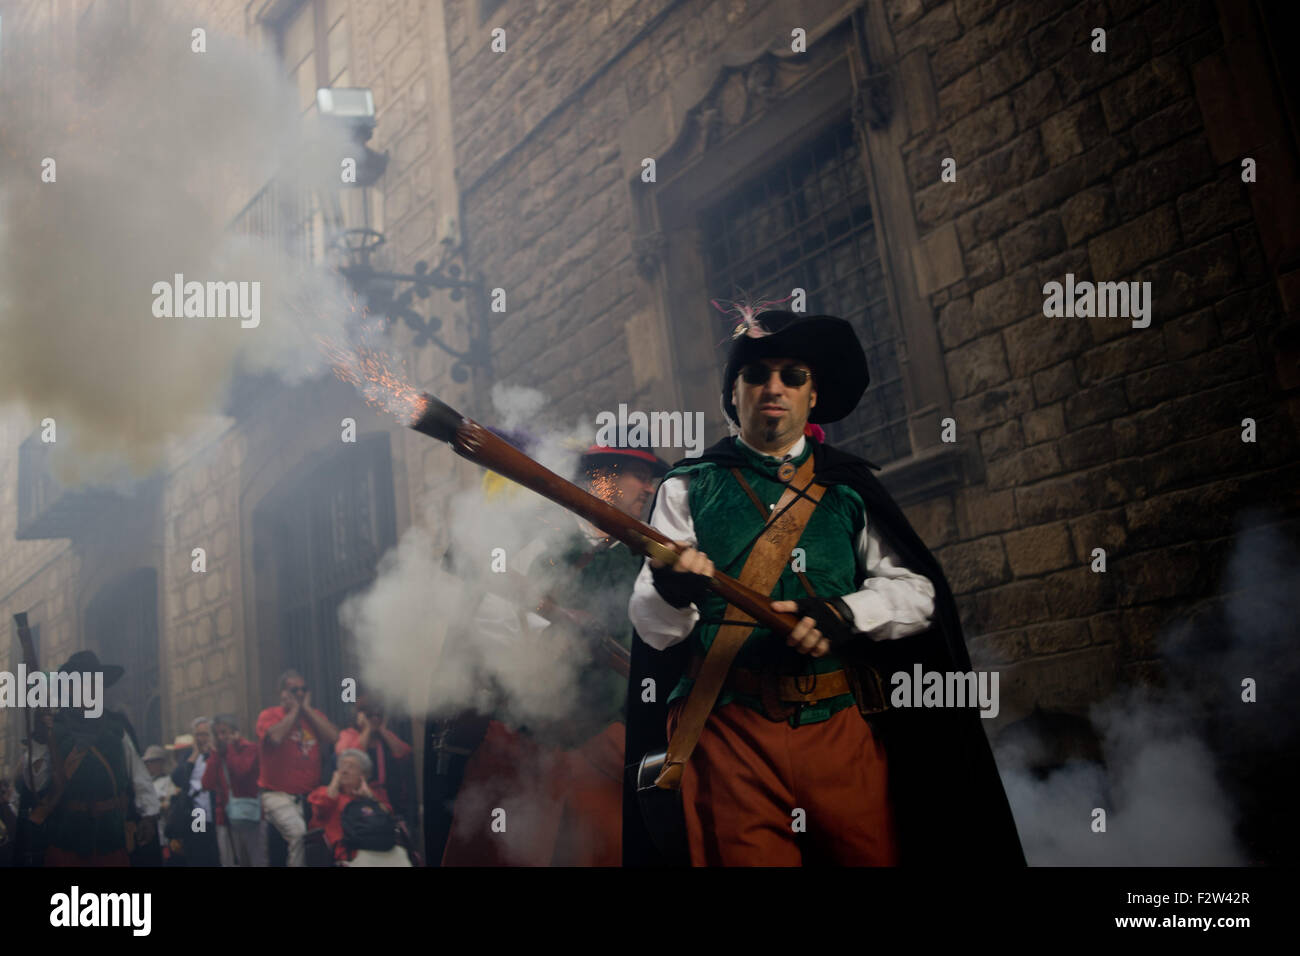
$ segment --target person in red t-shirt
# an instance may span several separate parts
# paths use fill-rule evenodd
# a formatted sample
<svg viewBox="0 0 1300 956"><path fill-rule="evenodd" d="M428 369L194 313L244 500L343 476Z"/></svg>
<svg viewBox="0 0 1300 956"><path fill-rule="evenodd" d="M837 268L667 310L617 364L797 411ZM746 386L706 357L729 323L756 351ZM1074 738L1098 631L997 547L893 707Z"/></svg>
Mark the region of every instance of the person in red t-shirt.
<svg viewBox="0 0 1300 956"><path fill-rule="evenodd" d="M258 778L259 772L258 745L241 737L235 716L221 713L212 719L212 729L216 744L208 759L202 779L203 789L212 791L220 857L222 866L266 866L265 828L261 820L232 819L229 810L231 796L239 800L259 799Z"/></svg>
<svg viewBox="0 0 1300 956"><path fill-rule="evenodd" d="M323 713L311 707L309 690L306 681L297 671L288 670L279 678L281 705L267 708L259 716L256 730L259 741L260 769L258 779L264 816L288 843L288 866L304 866L303 838L306 832L303 810L306 796L318 785L321 775L322 746L332 747L338 738L338 731Z"/></svg>
<svg viewBox="0 0 1300 956"><path fill-rule="evenodd" d="M411 823L411 811L407 806L412 748L385 725L385 717L381 704L365 692L357 696L355 727L341 729L335 748L337 754L353 749L366 753L375 769L367 775L367 781L376 798L392 806L396 814Z"/></svg>
<svg viewBox="0 0 1300 956"><path fill-rule="evenodd" d="M337 859L348 857L340 844L343 838L342 817L344 808L354 799L361 797L375 800L391 813L392 809L387 800L375 793L367 783L367 777L373 769L369 757L362 751L355 749L347 749L339 756L338 765L329 785L316 788L308 797L312 809L311 828L321 827Z"/></svg>

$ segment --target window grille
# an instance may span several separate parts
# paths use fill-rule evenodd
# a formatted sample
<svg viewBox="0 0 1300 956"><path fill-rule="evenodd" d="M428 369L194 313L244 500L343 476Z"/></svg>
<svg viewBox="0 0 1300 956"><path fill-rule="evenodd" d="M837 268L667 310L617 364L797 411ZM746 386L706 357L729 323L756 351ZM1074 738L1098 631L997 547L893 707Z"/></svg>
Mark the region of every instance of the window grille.
<svg viewBox="0 0 1300 956"><path fill-rule="evenodd" d="M865 170L850 116L844 118L804 144L787 158L744 181L699 215L708 285L711 298L732 299L744 294L759 298L783 298L795 287L807 291L806 314L830 313L841 316L854 324L866 354L871 383L854 413L842 421L826 427L828 439L881 465L911 454L904 389L899 365L900 331L891 312Z"/></svg>
<svg viewBox="0 0 1300 956"><path fill-rule="evenodd" d="M356 648L339 621L338 609L346 598L368 587L375 578L379 559L395 542L394 490L386 439L371 442L329 460L310 474L267 515L276 571L278 640L281 666L269 680L285 668L296 668L307 678L315 705L340 726L351 726L351 707L341 703L341 681L348 676L360 681Z"/></svg>

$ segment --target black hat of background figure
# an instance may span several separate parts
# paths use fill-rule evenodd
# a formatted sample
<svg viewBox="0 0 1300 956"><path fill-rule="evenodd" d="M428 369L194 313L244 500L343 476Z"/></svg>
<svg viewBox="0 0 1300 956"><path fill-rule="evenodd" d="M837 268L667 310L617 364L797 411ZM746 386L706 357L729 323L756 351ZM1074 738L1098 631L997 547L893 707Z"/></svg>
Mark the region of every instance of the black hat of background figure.
<svg viewBox="0 0 1300 956"><path fill-rule="evenodd" d="M105 665L101 663L96 653L92 650L82 650L74 653L57 671L61 673L71 673L102 672L104 676L104 688L110 687L122 677L125 671L123 667L116 665Z"/></svg>
<svg viewBox="0 0 1300 956"><path fill-rule="evenodd" d="M608 469L616 471L626 464L636 462L648 466L654 479L662 478L672 468L669 464L647 449L597 445L591 445L579 459L578 472L582 474L594 469Z"/></svg>
<svg viewBox="0 0 1300 956"><path fill-rule="evenodd" d="M755 338L744 333L733 340L725 369L721 399L724 412L734 424L740 425L732 394L733 385L744 366L756 360L782 358L799 360L808 364L814 373L817 401L809 415L809 422L830 423L844 418L853 411L870 382L866 358L855 331L849 321L830 315L804 316L784 310L773 310L758 314L754 321L769 333Z"/></svg>

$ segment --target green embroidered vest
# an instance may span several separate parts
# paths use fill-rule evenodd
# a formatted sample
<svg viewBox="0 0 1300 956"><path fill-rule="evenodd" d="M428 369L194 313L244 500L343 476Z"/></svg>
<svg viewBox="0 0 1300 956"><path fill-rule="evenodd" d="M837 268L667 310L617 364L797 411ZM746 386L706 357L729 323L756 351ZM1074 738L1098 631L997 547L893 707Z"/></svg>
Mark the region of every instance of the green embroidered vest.
<svg viewBox="0 0 1300 956"><path fill-rule="evenodd" d="M819 597L835 597L854 592L861 581L855 544L865 524L865 506L859 494L843 485L830 485L813 513L772 595L772 600L797 600L808 595L794 569L801 568ZM677 468L668 477L689 475L688 500L699 548L720 571L737 578L765 521L729 470L709 461ZM810 675L840 670L843 662L833 654L816 659L793 652L782 637L758 626L745 642L732 667ZM741 473L769 512L787 487L775 476L782 459L760 454L734 438L736 450L747 462ZM699 603L700 619L688 637L696 654L705 655L721 625L726 602L712 591ZM846 694L805 706L789 720L792 726L824 721L843 708L854 705L852 694ZM733 701L763 711L759 699L723 690L714 708ZM694 681L684 676L669 696L669 703L688 694ZM791 460L797 467L812 453L811 440L806 440L802 453Z"/></svg>

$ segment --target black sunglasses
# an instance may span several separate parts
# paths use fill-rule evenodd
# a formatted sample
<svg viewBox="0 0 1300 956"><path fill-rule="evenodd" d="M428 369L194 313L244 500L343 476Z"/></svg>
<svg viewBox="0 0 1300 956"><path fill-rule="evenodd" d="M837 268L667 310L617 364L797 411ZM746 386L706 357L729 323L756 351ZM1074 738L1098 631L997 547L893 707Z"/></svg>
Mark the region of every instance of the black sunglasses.
<svg viewBox="0 0 1300 956"><path fill-rule="evenodd" d="M795 366L783 366L778 370L783 384L791 388L799 388L808 382L812 373L806 368ZM744 367L740 373L743 381L750 386L766 384L769 380L773 369L761 364L751 364Z"/></svg>

